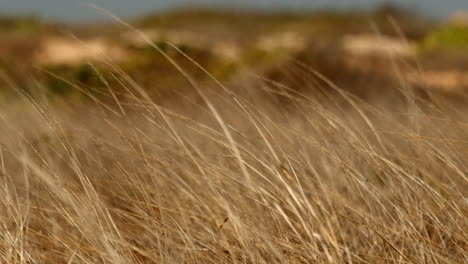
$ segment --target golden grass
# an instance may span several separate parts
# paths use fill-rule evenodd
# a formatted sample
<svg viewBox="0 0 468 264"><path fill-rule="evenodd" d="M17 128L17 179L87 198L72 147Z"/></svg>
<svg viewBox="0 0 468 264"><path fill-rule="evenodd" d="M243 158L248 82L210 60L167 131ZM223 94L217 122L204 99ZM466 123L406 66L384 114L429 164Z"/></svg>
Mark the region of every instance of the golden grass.
<svg viewBox="0 0 468 264"><path fill-rule="evenodd" d="M300 94L279 85L257 80L228 87L219 84L193 85L197 95L189 98L179 95L164 103L155 102L137 85L124 78L125 98L108 93L114 104L94 98L99 103L70 107L24 95L20 101L0 104L0 257L1 263L465 263L468 259L467 231L468 110L465 104L458 107L434 97L437 107L424 106L407 92L406 104L387 102L385 107L364 102L340 90L329 94ZM334 90L333 85L321 79L324 89Z"/></svg>

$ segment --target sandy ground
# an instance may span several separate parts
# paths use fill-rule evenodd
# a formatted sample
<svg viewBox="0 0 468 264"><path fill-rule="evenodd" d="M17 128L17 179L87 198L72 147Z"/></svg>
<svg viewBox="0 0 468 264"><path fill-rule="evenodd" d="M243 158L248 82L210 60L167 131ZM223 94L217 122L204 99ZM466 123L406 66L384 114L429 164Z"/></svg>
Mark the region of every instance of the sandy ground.
<svg viewBox="0 0 468 264"><path fill-rule="evenodd" d="M354 55L372 55L385 56L408 57L412 57L416 55L416 51L415 44L408 42L404 40L382 36L372 35L348 35L343 38L343 46L344 50Z"/></svg>
<svg viewBox="0 0 468 264"><path fill-rule="evenodd" d="M41 48L35 57L35 61L37 64L46 66L63 64L70 65L76 65L88 60L94 61L115 60L122 60L128 57L127 51L117 45L113 44L109 41L99 38L87 40L77 40L55 37L51 37L42 41Z"/></svg>

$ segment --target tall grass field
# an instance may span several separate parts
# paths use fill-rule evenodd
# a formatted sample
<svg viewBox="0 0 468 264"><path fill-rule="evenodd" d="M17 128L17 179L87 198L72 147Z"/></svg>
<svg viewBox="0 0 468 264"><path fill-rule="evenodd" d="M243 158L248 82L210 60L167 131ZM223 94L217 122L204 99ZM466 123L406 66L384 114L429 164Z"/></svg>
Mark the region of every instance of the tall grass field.
<svg viewBox="0 0 468 264"><path fill-rule="evenodd" d="M305 65L302 71L294 70L295 77L314 89L294 89L285 84L249 72L235 81L221 82L205 71L208 81L199 82L168 56L169 60L186 80L184 88L161 97L154 96L116 66L104 73L96 69L95 76L107 87L98 91L87 90L72 81L60 80L88 99L79 102L71 97L51 96L39 81L34 91L23 91L11 82L8 88L14 93L0 99L0 263L40 264L45 263L167 263L171 264L190 263L468 263L468 105L464 94L455 101L432 91L422 94L401 82L390 95L373 96L364 100ZM374 95L382 87L369 87ZM2 80L8 80L8 75L2 74Z"/></svg>

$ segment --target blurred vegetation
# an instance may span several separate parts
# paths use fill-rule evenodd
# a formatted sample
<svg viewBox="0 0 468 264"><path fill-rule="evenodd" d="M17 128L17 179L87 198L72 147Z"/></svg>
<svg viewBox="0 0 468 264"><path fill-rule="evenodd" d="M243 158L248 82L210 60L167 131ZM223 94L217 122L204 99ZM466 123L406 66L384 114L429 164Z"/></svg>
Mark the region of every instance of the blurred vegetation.
<svg viewBox="0 0 468 264"><path fill-rule="evenodd" d="M466 50L468 49L468 26L447 24L439 27L430 32L424 40L423 39L422 46L423 50L429 51L438 49L455 51Z"/></svg>
<svg viewBox="0 0 468 264"><path fill-rule="evenodd" d="M0 31L12 33L34 33L42 31L47 28L47 24L43 20L36 16L30 15L32 16L12 17L0 17Z"/></svg>
<svg viewBox="0 0 468 264"><path fill-rule="evenodd" d="M344 67L344 54L339 53L342 36L356 34L379 34L400 39L405 38L420 45L422 51L438 51L421 53L421 62L431 61L433 65L448 65L447 67L465 65L466 57L459 55L450 58L444 51L460 51L468 47L468 28L454 25L439 25L427 18L409 10L390 5L385 5L375 10L367 11L350 10L346 11L331 10L297 13L280 12L276 13L258 12L242 10L180 9L164 13L152 14L133 20L133 25L150 33L155 32L152 40L157 47L165 52L198 82L206 82L209 78L183 55L166 42L174 38L176 47L193 59L221 81L229 81L245 68L261 71L275 68L291 58L304 61L338 80L360 87L370 82L368 75L356 82L356 72L348 72ZM131 55L115 65L141 86L147 88L150 93L163 94L190 85L177 69L151 46L137 45L126 42L120 37L127 32L114 25L109 24L91 25L63 26L59 28L80 39L90 39L101 37L115 42ZM62 36L55 31L50 35L52 25L35 16L17 18L0 17L0 32L4 31L0 44L0 52L3 68L25 68L20 71L14 70L9 76L22 85L24 76L35 72L34 67L21 65L30 65L41 40L50 36ZM46 67L52 75L41 72L38 75L52 94L63 95L81 94L70 83L76 84L90 92L97 94L108 85L117 89L123 85L115 77L99 75L96 69L85 63L74 65L66 65ZM277 35L280 39L286 31L304 41L304 50L294 51L280 47L261 48L262 39L273 39ZM17 33L33 33L36 32L45 33L32 36ZM380 77L375 79L376 84L385 82ZM107 66L102 72L112 73ZM235 48L229 53L230 43ZM19 38L9 38L16 34ZM226 51L227 56L219 55ZM107 84L101 78L107 78ZM281 75L273 71L273 75Z"/></svg>
<svg viewBox="0 0 468 264"><path fill-rule="evenodd" d="M77 66L72 67L63 65L51 67L47 69L50 78L47 78L47 86L52 93L60 95L69 95L73 93L77 93L80 91L75 88L69 82L71 82L75 85L80 86L80 88L87 88L87 90L92 91L99 87L103 85L97 74L96 70L92 66L88 64L82 64Z"/></svg>
<svg viewBox="0 0 468 264"><path fill-rule="evenodd" d="M310 12L297 13L293 12L282 12L272 13L259 11L206 9L180 9L161 14L150 14L135 21L136 26L147 28L153 28L203 30L203 32L209 32L228 35L246 39L260 33L266 33L274 31L291 29L307 33L316 32L329 36L338 36L344 33L376 33L377 29L381 34L392 35L398 35L402 33L409 39L421 39L430 29L432 25L430 20L409 10L386 4L373 11L344 10L327 9Z"/></svg>

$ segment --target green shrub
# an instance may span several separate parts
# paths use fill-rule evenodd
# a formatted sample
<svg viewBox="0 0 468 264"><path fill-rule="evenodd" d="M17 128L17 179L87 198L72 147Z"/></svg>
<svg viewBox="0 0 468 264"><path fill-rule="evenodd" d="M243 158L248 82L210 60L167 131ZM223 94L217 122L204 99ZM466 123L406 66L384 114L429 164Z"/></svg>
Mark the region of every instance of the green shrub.
<svg viewBox="0 0 468 264"><path fill-rule="evenodd" d="M468 27L459 25L446 25L438 28L429 33L423 41L422 44L422 49L428 51L437 49L448 50L459 50L468 49Z"/></svg>
<svg viewBox="0 0 468 264"><path fill-rule="evenodd" d="M51 92L55 94L62 95L72 94L77 92L76 88L69 84L71 83L87 88L95 88L102 86L102 84L99 79L95 71L91 66L87 64L82 65L74 66L56 66L49 69L49 71L60 78L48 76L48 86Z"/></svg>

